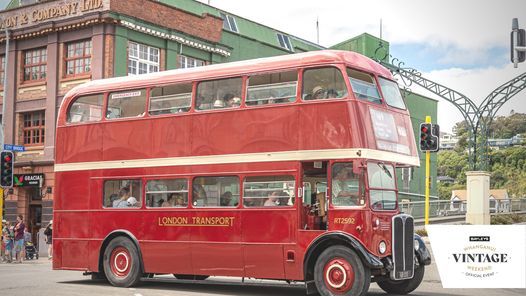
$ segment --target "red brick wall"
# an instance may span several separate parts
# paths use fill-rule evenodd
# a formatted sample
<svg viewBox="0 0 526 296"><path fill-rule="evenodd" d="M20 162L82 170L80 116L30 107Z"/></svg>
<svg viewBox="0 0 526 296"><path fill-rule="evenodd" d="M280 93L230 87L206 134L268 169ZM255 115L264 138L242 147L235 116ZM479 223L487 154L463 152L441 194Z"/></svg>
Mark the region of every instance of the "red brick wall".
<svg viewBox="0 0 526 296"><path fill-rule="evenodd" d="M120 13L135 17L155 24L159 24L165 27L171 28L197 37L214 42L219 42L221 38L223 22L221 18L207 14L200 16L195 15L173 7L149 0L111 0L110 6L110 10Z"/></svg>

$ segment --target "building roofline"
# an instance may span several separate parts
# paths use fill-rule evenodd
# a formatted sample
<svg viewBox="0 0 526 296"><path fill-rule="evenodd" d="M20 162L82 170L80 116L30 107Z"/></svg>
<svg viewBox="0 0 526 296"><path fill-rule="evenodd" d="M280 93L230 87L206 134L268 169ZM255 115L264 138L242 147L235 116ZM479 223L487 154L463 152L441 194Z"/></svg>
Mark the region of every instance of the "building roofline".
<svg viewBox="0 0 526 296"><path fill-rule="evenodd" d="M199 1L193 1L197 2L201 5L206 6L219 12L222 12L227 14L244 20L273 31L277 33L281 33L307 44L314 47L317 47L322 50L327 48L323 46L307 40L297 36L277 29L264 24L260 23L239 15L219 8ZM233 32L233 33L238 34L245 36L251 37L252 36L241 33L237 32ZM182 8L178 8L183 11L192 13L191 12ZM171 6L172 5L166 4L167 5ZM232 32L227 30L226 30L228 32ZM225 31L224 28L223 31ZM258 40L260 39L255 39Z"/></svg>

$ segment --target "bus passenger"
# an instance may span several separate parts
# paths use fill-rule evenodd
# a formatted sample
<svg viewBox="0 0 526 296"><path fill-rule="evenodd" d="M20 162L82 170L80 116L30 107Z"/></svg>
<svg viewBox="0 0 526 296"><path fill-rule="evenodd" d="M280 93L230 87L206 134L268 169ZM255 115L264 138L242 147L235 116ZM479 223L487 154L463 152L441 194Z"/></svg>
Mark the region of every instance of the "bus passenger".
<svg viewBox="0 0 526 296"><path fill-rule="evenodd" d="M265 200L264 205L265 206L276 206L280 205L278 203L279 191L274 191L270 193L267 200Z"/></svg>
<svg viewBox="0 0 526 296"><path fill-rule="evenodd" d="M220 206L226 206L224 207L232 206L231 202L232 200L232 193L229 191L227 191L221 195L220 200Z"/></svg>
<svg viewBox="0 0 526 296"><path fill-rule="evenodd" d="M288 193L284 191L280 191L278 194L279 198L278 199L278 205L281 206L285 206L289 205L289 201L290 197Z"/></svg>
<svg viewBox="0 0 526 296"><path fill-rule="evenodd" d="M206 204L206 193L202 185L198 184L193 184L192 189L192 193L193 205L196 206L205 206Z"/></svg>
<svg viewBox="0 0 526 296"><path fill-rule="evenodd" d="M223 98L225 105L226 108L230 108L239 107L241 102L241 99L230 93L227 93Z"/></svg>
<svg viewBox="0 0 526 296"><path fill-rule="evenodd" d="M313 89L312 94L312 99L314 100L325 99L326 92L323 87L319 86L317 86Z"/></svg>
<svg viewBox="0 0 526 296"><path fill-rule="evenodd" d="M127 200L127 207L136 207L138 206L138 202L136 198L134 197L129 197Z"/></svg>
<svg viewBox="0 0 526 296"><path fill-rule="evenodd" d="M175 206L175 202L174 193L170 194L169 194L166 200L162 202L161 207L173 207Z"/></svg>
<svg viewBox="0 0 526 296"><path fill-rule="evenodd" d="M122 187L119 191L117 200L113 201L113 207L116 208L124 208L128 207L128 201L127 201L130 196L129 195L129 188L125 187Z"/></svg>

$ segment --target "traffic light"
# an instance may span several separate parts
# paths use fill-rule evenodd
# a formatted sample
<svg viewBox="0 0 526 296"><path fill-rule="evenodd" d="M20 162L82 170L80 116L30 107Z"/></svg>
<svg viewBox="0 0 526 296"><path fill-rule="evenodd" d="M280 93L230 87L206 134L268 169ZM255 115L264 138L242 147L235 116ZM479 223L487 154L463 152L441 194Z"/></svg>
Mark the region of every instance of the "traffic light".
<svg viewBox="0 0 526 296"><path fill-rule="evenodd" d="M13 186L13 171L14 157L13 152L9 151L2 151L0 154L0 186L4 188L8 188Z"/></svg>
<svg viewBox="0 0 526 296"><path fill-rule="evenodd" d="M427 123L421 123L420 128L420 151L426 151L435 152L439 150L439 126L435 124Z"/></svg>

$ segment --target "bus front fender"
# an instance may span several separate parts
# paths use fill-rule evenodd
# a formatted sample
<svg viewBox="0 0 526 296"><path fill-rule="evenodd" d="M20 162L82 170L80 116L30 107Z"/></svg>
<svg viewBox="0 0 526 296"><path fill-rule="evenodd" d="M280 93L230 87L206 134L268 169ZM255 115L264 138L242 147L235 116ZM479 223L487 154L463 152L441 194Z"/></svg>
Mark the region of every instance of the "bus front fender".
<svg viewBox="0 0 526 296"><path fill-rule="evenodd" d="M310 245L306 254L304 262L304 274L307 280L311 275L312 271L317 258L323 250L332 245L339 244L347 246L355 251L358 255L365 266L371 269L379 269L384 268L384 265L379 258L367 251L367 250L355 237L343 232L329 232L317 237Z"/></svg>

